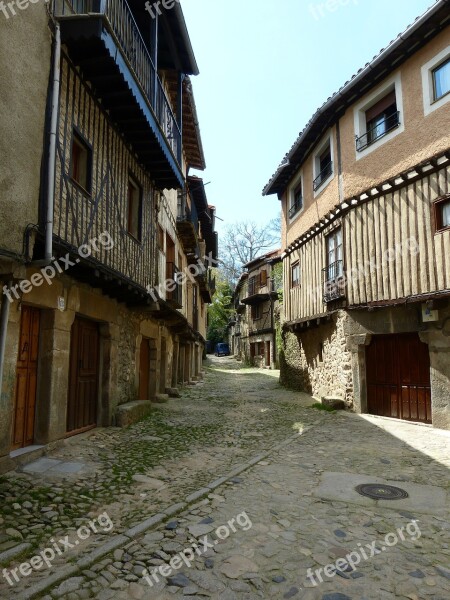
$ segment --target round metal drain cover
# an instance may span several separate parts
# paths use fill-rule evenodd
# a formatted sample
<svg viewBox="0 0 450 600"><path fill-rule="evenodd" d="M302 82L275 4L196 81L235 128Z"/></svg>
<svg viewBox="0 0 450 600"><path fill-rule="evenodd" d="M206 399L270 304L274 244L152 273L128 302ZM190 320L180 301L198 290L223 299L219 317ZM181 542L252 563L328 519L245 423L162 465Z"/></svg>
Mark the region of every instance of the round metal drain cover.
<svg viewBox="0 0 450 600"><path fill-rule="evenodd" d="M378 484L363 484L358 486L354 489L361 495L376 500L398 500L408 498L409 494L404 490L400 488L388 485Z"/></svg>

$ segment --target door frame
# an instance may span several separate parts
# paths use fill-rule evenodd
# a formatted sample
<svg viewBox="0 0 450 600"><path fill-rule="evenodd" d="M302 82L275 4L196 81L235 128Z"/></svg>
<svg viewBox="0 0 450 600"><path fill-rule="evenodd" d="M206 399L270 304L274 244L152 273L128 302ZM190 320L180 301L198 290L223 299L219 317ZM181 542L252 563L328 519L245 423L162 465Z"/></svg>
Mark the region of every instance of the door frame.
<svg viewBox="0 0 450 600"><path fill-rule="evenodd" d="M82 315L77 314L72 324L71 333L69 359L69 386L67 400L66 423L66 430L65 437L71 437L98 427L100 415L102 414L101 391L102 393L101 379L102 375L101 336L101 323L93 319L90 319ZM81 322L88 322L96 325L97 331L97 372L96 393L95 416L95 424L91 424L74 430L68 431L69 407L70 399L76 375L74 372L72 360L73 345L74 341L73 338L75 325Z"/></svg>
<svg viewBox="0 0 450 600"><path fill-rule="evenodd" d="M432 388L431 381L431 365L428 371L428 385L421 385L418 383L411 383L411 385L402 386L401 377L401 365L398 359L394 362L395 372L395 383L391 386L397 388L397 410L398 416L384 415L377 415L370 411L369 376L369 368L368 355L370 347L382 339L396 339L408 336L413 337L417 337L419 343L427 347L427 352L430 359L429 346L421 340L419 332L414 331L408 332L381 334L374 334L370 336L370 340L366 345L364 349L364 354L365 366L364 371L366 400L365 398L366 413L375 416L381 416L385 418L390 418L410 423L432 424L433 420ZM425 388L429 390L430 400L429 405L430 411L428 415L428 402L426 406L426 413L430 420L404 418L404 405L402 397L402 390L408 387L412 387ZM388 386L388 383L379 385ZM397 352L394 356L398 356Z"/></svg>
<svg viewBox="0 0 450 600"><path fill-rule="evenodd" d="M21 308L19 331L19 339L16 363L14 391L14 401L12 417L12 427L10 437L10 450L13 451L28 447L33 445L35 441L36 431L36 415L39 404L38 399L40 372L41 340L41 332L42 312L41 308L24 304ZM29 311L33 314L38 315L37 348L37 354L35 372L36 381L35 382L33 411L32 436L30 441L25 440L27 427L29 404L28 400L29 382L29 368L27 368L26 396L27 396L23 420L24 420L22 441L20 444L14 443L17 419L17 404L18 382L19 360L21 353L21 348L24 319L24 310ZM32 320L28 336L32 336L33 320Z"/></svg>

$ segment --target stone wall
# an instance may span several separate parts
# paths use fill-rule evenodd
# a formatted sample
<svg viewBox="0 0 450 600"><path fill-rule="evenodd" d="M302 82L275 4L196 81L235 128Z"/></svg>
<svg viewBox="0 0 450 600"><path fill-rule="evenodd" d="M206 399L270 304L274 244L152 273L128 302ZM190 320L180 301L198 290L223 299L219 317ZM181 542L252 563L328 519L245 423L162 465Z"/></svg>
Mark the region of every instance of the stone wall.
<svg viewBox="0 0 450 600"><path fill-rule="evenodd" d="M351 408L353 400L352 363L344 332L344 327L348 317L344 311L333 314L332 321L298 334L286 332L283 337L283 347L280 355L281 381L282 385L310 393L316 397L331 396L342 398Z"/></svg>

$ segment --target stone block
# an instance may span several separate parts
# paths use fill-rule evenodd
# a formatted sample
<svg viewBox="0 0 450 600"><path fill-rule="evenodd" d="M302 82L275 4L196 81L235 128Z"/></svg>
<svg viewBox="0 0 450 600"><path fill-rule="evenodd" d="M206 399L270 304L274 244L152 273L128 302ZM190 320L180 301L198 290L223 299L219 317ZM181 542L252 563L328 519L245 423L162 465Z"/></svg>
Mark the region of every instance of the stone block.
<svg viewBox="0 0 450 600"><path fill-rule="evenodd" d="M162 404L167 403L169 399L169 395L167 394L156 394L154 400L152 401L158 404Z"/></svg>
<svg viewBox="0 0 450 600"><path fill-rule="evenodd" d="M117 406L116 414L116 423L118 427L127 427L137 422L150 414L152 409L152 404L150 400L145 400L141 401L136 401Z"/></svg>
<svg viewBox="0 0 450 600"><path fill-rule="evenodd" d="M324 396L321 400L322 405L328 408L335 410L345 410L346 406L345 401L341 398L339 398L331 396Z"/></svg>

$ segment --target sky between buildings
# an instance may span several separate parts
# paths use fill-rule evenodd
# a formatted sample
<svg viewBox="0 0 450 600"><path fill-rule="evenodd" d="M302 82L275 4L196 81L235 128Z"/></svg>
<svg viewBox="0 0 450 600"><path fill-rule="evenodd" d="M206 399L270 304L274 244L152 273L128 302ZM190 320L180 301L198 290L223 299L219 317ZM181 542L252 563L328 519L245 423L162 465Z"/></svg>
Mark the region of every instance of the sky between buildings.
<svg viewBox="0 0 450 600"><path fill-rule="evenodd" d="M354 74L429 7L434 0L331 0L327 2L304 0L181 0L182 6L201 73L193 82L208 170L201 175L208 184L206 188L209 203L217 205L218 231L238 220L253 220L264 224L279 213L280 205L276 196L263 197L261 191L313 113Z"/></svg>

